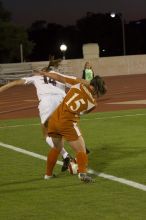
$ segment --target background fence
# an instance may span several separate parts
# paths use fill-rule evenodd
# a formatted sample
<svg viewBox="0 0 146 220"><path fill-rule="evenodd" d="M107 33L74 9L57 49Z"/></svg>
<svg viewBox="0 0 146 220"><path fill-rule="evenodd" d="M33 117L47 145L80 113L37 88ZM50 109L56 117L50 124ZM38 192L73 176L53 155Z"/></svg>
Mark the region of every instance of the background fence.
<svg viewBox="0 0 146 220"><path fill-rule="evenodd" d="M95 74L99 74L102 76L111 76L124 75L145 74L146 72L146 55L132 55L130 56L106 57L93 58L85 59L78 59L62 60L62 61L59 67L59 71L62 73L67 74L74 75L78 77L82 77L82 72L86 61L89 61L91 64L95 73ZM31 75L34 69L41 69L49 65L49 61L42 61L40 62L32 62L5 64L0 64L0 82L2 83L6 81L13 80L17 79L22 77Z"/></svg>

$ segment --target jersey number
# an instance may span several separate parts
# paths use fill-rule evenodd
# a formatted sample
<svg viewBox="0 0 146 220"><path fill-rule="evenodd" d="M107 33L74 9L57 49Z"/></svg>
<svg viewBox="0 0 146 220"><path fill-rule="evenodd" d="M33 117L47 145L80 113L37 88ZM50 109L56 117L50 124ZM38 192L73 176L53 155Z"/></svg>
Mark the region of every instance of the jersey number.
<svg viewBox="0 0 146 220"><path fill-rule="evenodd" d="M70 106L70 108L72 111L76 111L80 108L81 104L85 104L86 102L85 103L84 99L80 98L82 99L79 99L75 100L75 98L80 94L76 93L66 102L67 106L71 105ZM72 103L72 105L69 104Z"/></svg>

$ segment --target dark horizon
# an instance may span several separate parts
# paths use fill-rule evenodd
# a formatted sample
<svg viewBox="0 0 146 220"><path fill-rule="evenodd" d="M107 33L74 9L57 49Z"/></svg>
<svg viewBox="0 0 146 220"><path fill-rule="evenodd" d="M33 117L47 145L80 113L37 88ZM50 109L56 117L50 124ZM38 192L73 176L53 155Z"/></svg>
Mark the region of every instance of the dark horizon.
<svg viewBox="0 0 146 220"><path fill-rule="evenodd" d="M105 0L91 0L87 2L83 0L78 0L77 3L75 1L71 1L63 0L58 2L57 0L50 1L46 0L37 1L33 0L24 0L26 1L16 0L1 0L5 9L11 12L12 18L12 22L17 25L22 25L28 28L34 22L38 20L44 20L48 23L55 23L60 24L65 26L68 25L75 25L77 20L82 19L80 18L85 17L87 12L98 13L106 13L111 12L122 13L126 23L136 20L140 20L146 18L146 1L142 0L136 1L138 0L119 0L118 2L115 0L111 0L108 2Z"/></svg>

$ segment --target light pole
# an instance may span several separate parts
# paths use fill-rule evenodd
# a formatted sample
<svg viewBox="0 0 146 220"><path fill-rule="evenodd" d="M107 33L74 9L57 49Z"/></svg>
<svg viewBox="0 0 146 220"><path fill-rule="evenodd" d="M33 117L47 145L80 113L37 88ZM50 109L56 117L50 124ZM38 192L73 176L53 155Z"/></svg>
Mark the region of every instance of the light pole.
<svg viewBox="0 0 146 220"><path fill-rule="evenodd" d="M65 61L65 53L67 49L67 46L64 44L63 43L60 47L60 49L63 54L63 58Z"/></svg>
<svg viewBox="0 0 146 220"><path fill-rule="evenodd" d="M125 24L124 20L123 15L122 13L117 13L117 14L113 12L114 13L110 13L110 15L113 19L114 18L117 16L115 15L119 16L119 17L121 21L122 31L122 35L123 49L123 55L126 55L126 49L125 36Z"/></svg>
<svg viewBox="0 0 146 220"><path fill-rule="evenodd" d="M20 54L21 64L24 60L23 59L23 44L21 42L20 47Z"/></svg>

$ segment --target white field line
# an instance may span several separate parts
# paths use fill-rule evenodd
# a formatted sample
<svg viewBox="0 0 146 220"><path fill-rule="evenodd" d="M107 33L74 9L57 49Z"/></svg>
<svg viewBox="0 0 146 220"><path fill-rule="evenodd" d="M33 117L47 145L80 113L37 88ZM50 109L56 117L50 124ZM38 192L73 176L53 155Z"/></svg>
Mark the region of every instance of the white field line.
<svg viewBox="0 0 146 220"><path fill-rule="evenodd" d="M111 119L121 118L128 117L144 116L146 115L146 113L141 113L137 114L133 114L121 115L106 117L102 117L88 118L87 119L83 118L82 120L98 120Z"/></svg>
<svg viewBox="0 0 146 220"><path fill-rule="evenodd" d="M145 116L146 114L146 113L138 113L140 114L135 114L121 115L114 116L104 117L87 118L87 119L85 118L80 119L83 121L98 120L113 119L119 118L130 117ZM37 126L41 124L37 123L34 123L36 124L30 124L22 125L24 124L18 125L5 125L7 126L3 125L5 126L0 126L0 129L9 128L14 128L26 126L26 127L29 126L34 126L38 125Z"/></svg>
<svg viewBox="0 0 146 220"><path fill-rule="evenodd" d="M25 149L20 148L7 144L0 142L0 146L6 148L10 149L14 151L19 152L23 154L25 154L39 159L44 160L46 161L47 159L47 157L33 152L25 150ZM63 163L64 162L58 161L57 160L57 164L62 165Z"/></svg>
<svg viewBox="0 0 146 220"><path fill-rule="evenodd" d="M0 126L0 129L9 128L13 128L22 127L33 126L37 126L41 124L39 123L35 123L33 124L29 124L23 125L25 124L17 125L12 125L4 126Z"/></svg>
<svg viewBox="0 0 146 220"><path fill-rule="evenodd" d="M146 191L146 185L141 184L133 181L122 178L121 178L114 176L103 173L100 173L95 171L91 169L90 170L89 168L88 173L93 174L99 177L103 177L102 178L114 181L130 186L134 188L136 188L143 191ZM22 153L39 159L47 161L47 157L33 152L28 151L24 149L23 149L10 145L0 142L0 146L6 148ZM62 165L63 163L61 161L57 161L57 164Z"/></svg>
<svg viewBox="0 0 146 220"><path fill-rule="evenodd" d="M88 173L93 174L99 177L101 177L105 179L108 179L114 181L130 186L134 188L136 188L140 190L146 191L146 185L142 184L129 180L122 178L121 178L114 176L108 174L102 173L97 172L91 169L90 170L89 168Z"/></svg>

